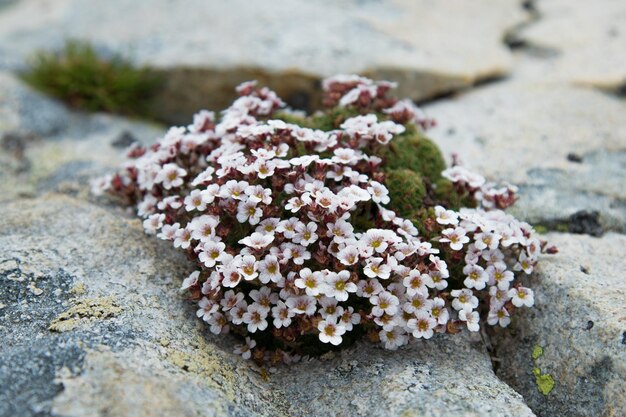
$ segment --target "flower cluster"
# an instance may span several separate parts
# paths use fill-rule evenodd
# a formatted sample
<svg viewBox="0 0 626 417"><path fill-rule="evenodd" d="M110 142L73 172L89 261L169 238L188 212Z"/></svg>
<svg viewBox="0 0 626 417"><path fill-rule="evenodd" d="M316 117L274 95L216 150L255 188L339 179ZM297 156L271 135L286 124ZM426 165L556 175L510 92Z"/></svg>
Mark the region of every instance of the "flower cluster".
<svg viewBox="0 0 626 417"><path fill-rule="evenodd" d="M388 187L383 150L390 141L407 134L417 135L433 123L411 102L386 97L393 83L375 82L358 76L338 76L324 81L325 104L348 111L332 130L315 129L303 118L300 123L286 122L298 119L272 91L248 81L237 88L240 97L217 118L213 112L200 111L189 126L171 128L163 138L148 148L133 144L127 154L133 159L122 171L95 183L95 192L107 192L136 207L146 232L186 252L199 268L183 281L182 287L198 304L197 314L215 334L233 332L247 341L235 351L248 359L290 362L304 354L315 354L365 335L390 350L439 332L478 331L483 323L507 327L516 308L533 306L533 291L522 284L521 275L531 273L543 246L530 226L499 210L515 202L514 188L487 185L484 178L458 166L444 170L442 180L451 184L451 192L468 197L472 207L452 210L438 204L434 197L417 202L422 218L401 218L394 209L394 190ZM436 185L427 184L433 196Z"/></svg>

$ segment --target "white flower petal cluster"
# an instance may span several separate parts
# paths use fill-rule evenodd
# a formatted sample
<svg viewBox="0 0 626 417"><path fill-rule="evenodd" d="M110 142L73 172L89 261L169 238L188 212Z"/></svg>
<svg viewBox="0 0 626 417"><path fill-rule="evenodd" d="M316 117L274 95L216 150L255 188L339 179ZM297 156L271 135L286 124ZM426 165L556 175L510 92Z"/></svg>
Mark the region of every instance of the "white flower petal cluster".
<svg viewBox="0 0 626 417"><path fill-rule="evenodd" d="M198 301L197 314L215 334L234 332L246 338L246 343L235 350L245 358L267 359L268 355L278 355L282 361L290 362L302 352L300 341L305 335L315 335L320 343L336 346L358 328L375 335L387 349L396 349L414 339L427 339L439 332L455 332L457 323L478 332L482 316L490 325L508 326L514 308L533 306L533 292L519 283L519 273L531 274L542 246L530 226L495 208L499 200L510 199L511 188L496 191L485 186L485 179L458 166L443 172L458 187L465 187L486 202L476 209L449 210L440 206L434 207L435 237L423 238L410 220L397 217L380 169L381 161L372 151L405 131L405 126L391 119L379 119L374 113L347 118L336 131L315 130L271 118L285 104L270 90L246 82L237 89L241 96L217 118L213 112L201 111L187 128L173 127L151 148L132 148L128 153L134 158L123 171L98 182L98 189L133 200L146 232L187 252L199 268L183 281L182 288ZM329 96L342 92L335 100L340 107L381 100L392 84L353 76L338 76L323 82ZM389 107L378 114L401 115L407 123L419 124L424 115L409 101L388 101ZM270 333L277 342L275 351L261 345L255 334ZM454 276L451 262L460 263L461 276Z"/></svg>

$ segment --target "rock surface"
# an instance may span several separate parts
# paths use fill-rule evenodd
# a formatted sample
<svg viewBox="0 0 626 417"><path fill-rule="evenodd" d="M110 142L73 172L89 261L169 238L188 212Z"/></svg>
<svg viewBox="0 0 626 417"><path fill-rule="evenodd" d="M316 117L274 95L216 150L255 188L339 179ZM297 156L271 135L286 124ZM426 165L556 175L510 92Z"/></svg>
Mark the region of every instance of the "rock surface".
<svg viewBox="0 0 626 417"><path fill-rule="evenodd" d="M590 2L581 2L565 0L539 0L535 4L539 17L533 24L526 27L518 34L519 38L530 47L553 51L557 59L551 60L550 71L545 76L585 85L590 85L612 90L626 86L626 56L623 52L626 48L626 2L619 0L602 0Z"/></svg>
<svg viewBox="0 0 626 417"><path fill-rule="evenodd" d="M605 230L626 231L626 190L623 185L626 181L626 101L589 89L539 80L514 80L504 83L488 86L462 96L435 103L425 108L429 115L438 121L438 126L428 133L449 157L454 152L464 165L477 171L492 180L511 182L521 187L521 199L513 209L514 213L534 223L554 224L569 221L570 216L583 211L599 211L599 221Z"/></svg>
<svg viewBox="0 0 626 417"><path fill-rule="evenodd" d="M626 235L608 234L599 239L587 236L575 236L564 234L551 234L546 237L561 250L557 256L546 257L540 264L540 271L532 282L536 297L536 307L524 311L513 321L509 334L496 336L497 355L501 360L497 374L523 395L532 409L540 416L622 416L626 408L626 308L626 262L624 255ZM546 378L537 380L533 372L534 367L543 375L550 375L554 382L554 388L544 396L538 388L549 389Z"/></svg>
<svg viewBox="0 0 626 417"><path fill-rule="evenodd" d="M123 53L139 64L145 64L162 71L166 79L165 88L155 107L166 121L185 122L199 107L222 108L232 100L234 85L249 79L256 79L275 88L281 96L300 106L316 101L317 80L328 75L357 72L398 81L407 95L415 99L423 99L466 88L480 81L504 76L510 70L511 54L501 41L506 31L528 19L515 0L488 0L432 2L426 0L342 1L271 0L250 2L242 1L180 1L160 0L148 4L129 0L116 0L97 4L83 0L38 0L18 2L0 13L0 55L6 67L21 67L28 56L37 48L58 49L67 38L88 39L103 51Z"/></svg>
<svg viewBox="0 0 626 417"><path fill-rule="evenodd" d="M189 272L189 264L173 249L144 235L139 220L126 218L119 209L103 207L71 197L49 194L43 197L2 204L3 222L0 226L0 277L2 281L0 323L3 344L0 348L0 415L114 416L178 416L182 415L275 416L340 415L363 416L399 415L458 416L534 416L520 396L495 376L484 345L462 336L435 339L394 353L363 344L325 360L310 360L266 375L260 369L232 354L234 339L210 337L207 328L194 317L194 308L176 292L182 277Z"/></svg>
<svg viewBox="0 0 626 417"><path fill-rule="evenodd" d="M105 114L88 115L69 111L61 104L32 90L17 80L15 76L0 71L0 202L13 200L18 197L32 197L42 192L56 190L68 193L87 192L89 180L119 166L123 161L123 150L115 142L132 132L131 137L148 144L164 133L162 127L136 122Z"/></svg>

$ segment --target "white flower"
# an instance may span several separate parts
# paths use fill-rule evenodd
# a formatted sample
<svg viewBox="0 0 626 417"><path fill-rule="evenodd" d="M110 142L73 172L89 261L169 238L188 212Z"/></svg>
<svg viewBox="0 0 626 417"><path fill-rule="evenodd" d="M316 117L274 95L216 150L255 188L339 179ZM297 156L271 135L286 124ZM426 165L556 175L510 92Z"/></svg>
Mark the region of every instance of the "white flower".
<svg viewBox="0 0 626 417"><path fill-rule="evenodd" d="M439 297L435 297L432 301L430 312L431 316L436 320L439 325L445 325L449 320L449 312L445 305L445 301Z"/></svg>
<svg viewBox="0 0 626 417"><path fill-rule="evenodd" d="M251 357L251 353L252 349L256 346L256 341L252 340L248 337L246 337L246 343L243 345L236 345L235 350L234 348L234 353L242 356L243 359L250 359Z"/></svg>
<svg viewBox="0 0 626 417"><path fill-rule="evenodd" d="M430 288L434 288L440 291L448 287L448 283L439 271L433 271L428 274L423 274L422 277L426 286Z"/></svg>
<svg viewBox="0 0 626 417"><path fill-rule="evenodd" d="M371 181L369 187L368 185L367 191L371 194L373 202L380 204L388 204L390 200L388 189L380 183L376 181Z"/></svg>
<svg viewBox="0 0 626 417"><path fill-rule="evenodd" d="M479 323L479 316L478 312L474 311L460 310L458 314L460 320L466 322L467 327L469 331L473 332L477 332L480 328Z"/></svg>
<svg viewBox="0 0 626 417"><path fill-rule="evenodd" d="M387 291L383 291L376 295L370 297L370 303L374 306L372 309L372 315L379 317L385 313L389 315L394 315L398 311L399 299L394 295Z"/></svg>
<svg viewBox="0 0 626 417"><path fill-rule="evenodd" d="M442 235L445 237L440 238L440 242L450 242L450 249L457 251L462 249L464 244L469 242L469 237L466 236L466 231L461 227L454 228L456 229L449 228L442 231Z"/></svg>
<svg viewBox="0 0 626 417"><path fill-rule="evenodd" d="M444 225L458 225L458 217L457 213L452 210L447 210L441 206L436 206L435 211L436 219L437 223Z"/></svg>
<svg viewBox="0 0 626 417"><path fill-rule="evenodd" d="M192 236L191 231L187 228L181 228L176 231L175 239L173 243L175 247L179 247L182 249L186 249L190 247Z"/></svg>
<svg viewBox="0 0 626 417"><path fill-rule="evenodd" d="M320 294L322 285L322 274L319 272L313 272L308 268L303 268L299 274L301 276L294 281L295 286L299 288L304 289L309 296L316 296Z"/></svg>
<svg viewBox="0 0 626 417"><path fill-rule="evenodd" d="M294 243L300 244L304 246L308 246L310 244L315 242L318 238L318 236L315 232L317 229L317 224L313 222L306 224L299 222L296 226L294 235L292 239Z"/></svg>
<svg viewBox="0 0 626 417"><path fill-rule="evenodd" d="M183 184L183 179L187 174L186 170L173 163L169 163L164 165L158 173L155 178L155 183L162 183L164 188L168 190L172 188L178 187Z"/></svg>
<svg viewBox="0 0 626 417"><path fill-rule="evenodd" d="M145 231L145 233L154 235L163 225L165 218L165 214L156 213L151 215L143 222L143 226Z"/></svg>
<svg viewBox="0 0 626 417"><path fill-rule="evenodd" d="M189 223L187 227L191 233L191 238L198 240L202 242L207 242L214 239L215 234L215 230L219 223L219 219L217 217L209 215L203 215L193 218Z"/></svg>
<svg viewBox="0 0 626 417"><path fill-rule="evenodd" d="M295 228L299 221L296 217L292 217L291 219L285 220L279 222L276 228L276 232L281 233L287 238L292 239L295 233Z"/></svg>
<svg viewBox="0 0 626 417"><path fill-rule="evenodd" d="M487 320L488 324L494 326L498 323L502 328L507 327L510 323L511 319L508 311L503 307L495 309L490 309Z"/></svg>
<svg viewBox="0 0 626 417"><path fill-rule="evenodd" d="M181 287L181 290L185 290L197 284L200 273L200 271L194 271L186 278L184 280Z"/></svg>
<svg viewBox="0 0 626 417"><path fill-rule="evenodd" d="M224 292L224 296L220 303L224 311L228 311L236 307L244 298L244 294L240 292L236 293L232 290Z"/></svg>
<svg viewBox="0 0 626 417"><path fill-rule="evenodd" d="M326 296L335 298L339 301L345 301L349 298L349 293L354 293L357 291L357 287L355 283L349 281L351 276L349 271L344 270L337 273L328 273L326 284L323 291Z"/></svg>
<svg viewBox="0 0 626 417"><path fill-rule="evenodd" d="M271 203L272 199L271 195L272 195L271 189L267 189L258 184L254 186L249 186L245 189L245 193L250 201L257 203L262 203L267 205Z"/></svg>
<svg viewBox="0 0 626 417"><path fill-rule="evenodd" d="M261 218L263 211L259 208L255 202L249 200L247 201L242 201L238 204L237 211L237 219L240 223L244 223L247 221L252 225L258 224Z"/></svg>
<svg viewBox="0 0 626 417"><path fill-rule="evenodd" d="M349 148L338 148L333 151L334 155L331 159L331 161L336 163L349 165L353 165L357 163L360 159L360 155L353 149Z"/></svg>
<svg viewBox="0 0 626 417"><path fill-rule="evenodd" d="M278 301L278 295L272 292L270 288L264 286L257 290L255 289L250 291L249 296L261 307L259 308L265 309L269 313L271 306Z"/></svg>
<svg viewBox="0 0 626 417"><path fill-rule="evenodd" d="M243 318L247 311L248 304L242 300L237 303L232 309L228 311L229 316L231 320L234 325L241 325L243 322Z"/></svg>
<svg viewBox="0 0 626 417"><path fill-rule="evenodd" d="M528 288L522 287L514 288L509 290L508 295L511 299L514 306L519 307L525 306L528 307L532 307L534 303L534 295L532 290Z"/></svg>
<svg viewBox="0 0 626 417"><path fill-rule="evenodd" d="M346 329L346 331L352 331L353 327L361 322L361 316L359 312L355 313L353 307L347 307L340 316L340 322ZM338 311L339 314L339 308Z"/></svg>
<svg viewBox="0 0 626 417"><path fill-rule="evenodd" d="M481 233L474 234L475 244L476 248L480 250L489 249L494 250L499 246L500 235L494 233L490 233L485 232Z"/></svg>
<svg viewBox="0 0 626 417"><path fill-rule="evenodd" d="M236 259L234 263L237 268L239 272L244 278L244 279L249 281L255 279L258 275L258 263L255 257L251 255L245 255L243 256L239 256L234 259Z"/></svg>
<svg viewBox="0 0 626 417"><path fill-rule="evenodd" d="M273 323L274 327L279 328L284 327L288 327L292 321L292 317L296 314L291 311L283 301L278 301L276 305L272 309L271 311L274 318Z"/></svg>
<svg viewBox="0 0 626 417"><path fill-rule="evenodd" d="M472 290L468 289L464 289L460 290L452 290L451 295L455 298L452 302L452 307L457 310L461 310L470 311L478 307L478 298L474 296Z"/></svg>
<svg viewBox="0 0 626 417"><path fill-rule="evenodd" d="M528 274L532 273L533 269L533 261L525 252L521 252L518 261L519 262L514 265L514 270L519 271L521 270Z"/></svg>
<svg viewBox="0 0 626 417"><path fill-rule="evenodd" d="M185 208L187 211L191 211L195 210L202 211L206 210L207 204L211 203L214 198L206 190L202 191L195 189L184 199Z"/></svg>
<svg viewBox="0 0 626 417"><path fill-rule="evenodd" d="M429 294L417 293L406 298L406 303L403 304L403 310L408 313L413 314L418 311L430 309L432 301L427 298Z"/></svg>
<svg viewBox="0 0 626 417"><path fill-rule="evenodd" d="M286 249L284 255L287 259L291 259L296 265L302 265L306 259L307 260L311 258L311 253L307 251L304 247L299 245L291 244Z"/></svg>
<svg viewBox="0 0 626 417"><path fill-rule="evenodd" d="M240 240L239 239L239 243L258 250L262 249L266 247L272 243L274 239L274 236L270 234L263 234L256 232L249 236Z"/></svg>
<svg viewBox="0 0 626 417"><path fill-rule="evenodd" d="M485 178L468 170L465 168L458 165L447 169L442 172L442 176L446 178L455 183L459 183L466 184L473 188L478 188L482 186L485 182Z"/></svg>
<svg viewBox="0 0 626 417"><path fill-rule="evenodd" d="M507 265L503 262L497 262L492 265L489 265L486 270L489 277L489 285L497 285L498 288L502 290L507 290L514 279L514 275L512 271L507 270Z"/></svg>
<svg viewBox="0 0 626 417"><path fill-rule="evenodd" d="M389 265L385 264L382 264L384 258L374 258L370 258L370 259L364 268L363 271L365 275L371 278L377 277L381 279L388 279L391 273L391 269Z"/></svg>
<svg viewBox="0 0 626 417"><path fill-rule="evenodd" d="M385 251L388 246L387 239L387 235L385 230L377 229L368 229L362 239L359 242L362 248L364 248L371 253L374 252L381 253Z"/></svg>
<svg viewBox="0 0 626 417"><path fill-rule="evenodd" d="M220 271L223 277L222 284L224 287L228 287L233 288L238 285L243 277L236 266L230 265L225 267Z"/></svg>
<svg viewBox="0 0 626 417"><path fill-rule="evenodd" d="M256 303L254 303L248 306L247 311L243 316L243 323L247 324L247 328L249 332L254 333L258 330L261 331L265 330L267 328L268 324L267 320L266 320L269 309L266 310L265 308Z"/></svg>
<svg viewBox="0 0 626 417"><path fill-rule="evenodd" d="M197 317L201 318L205 321L208 321L213 313L215 313L220 306L204 296L198 303L199 308L196 313Z"/></svg>
<svg viewBox="0 0 626 417"><path fill-rule="evenodd" d="M279 282L282 277L278 260L276 256L272 255L267 255L263 260L258 263L259 279L264 285L271 281L275 283Z"/></svg>
<svg viewBox="0 0 626 417"><path fill-rule="evenodd" d="M264 179L273 175L275 171L276 166L274 162L260 159L257 159L254 164L254 168L257 173L260 179Z"/></svg>
<svg viewBox="0 0 626 417"><path fill-rule="evenodd" d="M389 330L384 330L384 329L379 332L379 337L381 341L384 345L385 349L391 350L395 350L399 347L404 345L407 343L408 339L405 332L401 328L396 326Z"/></svg>
<svg viewBox="0 0 626 417"><path fill-rule="evenodd" d="M333 238L334 242L339 244L344 243L347 237L352 235L354 230L352 225L348 222L342 219L338 219L335 223L327 223L327 227L328 231Z"/></svg>
<svg viewBox="0 0 626 417"><path fill-rule="evenodd" d="M161 228L161 232L156 236L159 238L165 240L170 240L170 241L175 239L177 230L180 228L180 224L178 223L171 224L173 225L166 224Z"/></svg>
<svg viewBox="0 0 626 417"><path fill-rule="evenodd" d="M477 290L481 290L485 288L488 280L488 275L482 267L478 265L467 265L463 268L463 272L467 277L463 283L468 288L473 288Z"/></svg>
<svg viewBox="0 0 626 417"><path fill-rule="evenodd" d="M228 180L220 189L219 196L223 198L231 198L237 200L244 200L248 198L245 192L249 184L245 181Z"/></svg>
<svg viewBox="0 0 626 417"><path fill-rule="evenodd" d="M212 175L215 171L213 167L208 167L202 172L198 175L196 177L191 183L192 186L197 186L206 182L208 182L212 180Z"/></svg>
<svg viewBox="0 0 626 417"><path fill-rule="evenodd" d="M319 334L319 338L321 342L326 343L330 343L336 346L340 345L342 341L342 335L346 332L345 327L340 324L338 324L335 318L330 318L320 321L318 325Z"/></svg>
<svg viewBox="0 0 626 417"><path fill-rule="evenodd" d="M223 313L218 312L214 312L211 316L206 322L210 327L210 331L214 334L227 333L229 330L228 322L226 318Z"/></svg>
<svg viewBox="0 0 626 417"><path fill-rule="evenodd" d="M219 258L224 251L226 246L221 242L209 241L202 245L201 249L198 253L198 258L207 268L211 268L215 266Z"/></svg>
<svg viewBox="0 0 626 417"><path fill-rule="evenodd" d="M338 301L334 298L324 296L319 299L320 306L319 313L323 319L327 319L330 317L337 319L341 317L344 313L344 310L342 306L338 306Z"/></svg>
<svg viewBox="0 0 626 417"><path fill-rule="evenodd" d="M369 280L360 280L357 284L357 289L356 294L360 297L369 298L374 295L376 295L385 290L378 280L374 279Z"/></svg>
<svg viewBox="0 0 626 417"><path fill-rule="evenodd" d="M419 338L430 339L433 335L433 329L437 326L437 321L431 317L429 313L425 311L419 311L415 313L415 318L410 319L407 323L407 327L412 330L412 333L415 338Z"/></svg>
<svg viewBox="0 0 626 417"><path fill-rule="evenodd" d="M309 316L314 314L316 310L316 303L315 298L305 295L288 298L286 301L286 304L293 313L300 314L304 314Z"/></svg>
<svg viewBox="0 0 626 417"><path fill-rule="evenodd" d="M356 246L346 246L345 248L341 249L337 255L336 255L342 264L347 265L353 265L357 263L360 255L359 251Z"/></svg>
<svg viewBox="0 0 626 417"><path fill-rule="evenodd" d="M273 233L277 231L278 224L279 226L280 219L276 218L267 218L262 221L258 225L255 230L257 233L266 234L275 234Z"/></svg>
<svg viewBox="0 0 626 417"><path fill-rule="evenodd" d="M417 270L411 270L408 276L403 279L403 284L407 290L407 294L411 296L417 294L427 294L428 290L427 291L426 285L427 279L432 278L426 274L422 274Z"/></svg>

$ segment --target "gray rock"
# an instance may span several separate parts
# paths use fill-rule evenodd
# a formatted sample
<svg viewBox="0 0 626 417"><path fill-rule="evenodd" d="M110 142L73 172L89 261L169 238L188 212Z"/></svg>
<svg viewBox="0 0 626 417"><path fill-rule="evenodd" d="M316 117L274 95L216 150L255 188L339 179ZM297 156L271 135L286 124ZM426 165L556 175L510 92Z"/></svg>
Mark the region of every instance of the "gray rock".
<svg viewBox="0 0 626 417"><path fill-rule="evenodd" d="M519 185L521 197L512 212L532 222L548 224L567 222L570 216L582 210L599 212L603 229L622 231L626 229L626 192L623 185L626 180L624 166L626 151L626 102L597 91L539 80L514 80L488 86L459 97L446 100L427 106L426 111L438 121L438 126L429 133L446 155L457 154L464 165L496 181L506 181ZM571 152L579 156L580 162L572 161Z"/></svg>
<svg viewBox="0 0 626 417"><path fill-rule="evenodd" d="M190 114L204 107L220 110L233 98L232 87L245 80L256 79L277 89L281 96L303 106L316 101L317 79L330 75L356 72L399 81L404 94L416 99L422 99L466 88L480 81L504 76L510 69L511 54L502 42L505 31L528 19L517 0L488 0L432 2L426 0L344 1L267 0L263 1L181 1L159 0L148 4L127 0L116 0L95 4L81 0L41 0L37 2L22 1L4 10L0 16L0 47L8 66L23 67L25 58L38 48L55 49L60 48L66 38L88 39L104 52L120 52L136 62L162 70L166 80L163 93L156 106L165 121L187 122Z"/></svg>
<svg viewBox="0 0 626 417"><path fill-rule="evenodd" d="M602 0L591 2L580 2L565 0L542 0L535 3L540 18L523 29L517 36L530 47L554 51L558 58L552 61L549 72L544 73L545 77L557 79L585 85L590 85L612 90L626 86L626 57L623 52L626 48L626 4L620 0Z"/></svg>
<svg viewBox="0 0 626 417"><path fill-rule="evenodd" d="M42 198L0 204L4 219L0 226L0 333L4 342L0 347L0 415L113 416L174 416L187 415L270 416L343 415L356 416L415 415L442 416L533 416L520 396L494 376L488 355L481 341L470 341L466 336L440 337L394 353L363 343L333 357L317 359L267 372L230 353L235 342L231 337L211 337L206 326L194 317L194 308L177 291L181 280L191 267L175 249L144 235L139 220L126 217L119 209L102 207L67 196L50 194Z"/></svg>
<svg viewBox="0 0 626 417"><path fill-rule="evenodd" d="M30 89L9 73L0 72L0 201L9 201L17 197L34 196L46 191L58 191L87 194L89 180L119 167L124 161L124 152L112 144L122 133L131 131L137 140L144 143L150 143L165 132L160 126L128 120L107 114L85 114L67 109L60 103Z"/></svg>
<svg viewBox="0 0 626 417"><path fill-rule="evenodd" d="M535 290L535 308L522 311L512 323L510 332L496 335L496 354L500 360L497 374L522 394L534 411L541 416L622 416L626 408L626 326L624 322L626 292L624 248L626 244L626 235L608 234L599 239L587 236L575 236L564 234L549 234L546 239L559 247L559 254L547 257L540 262L540 270L532 283ZM554 381L554 388L550 390L549 378ZM533 373L534 367L539 374L539 380Z"/></svg>

